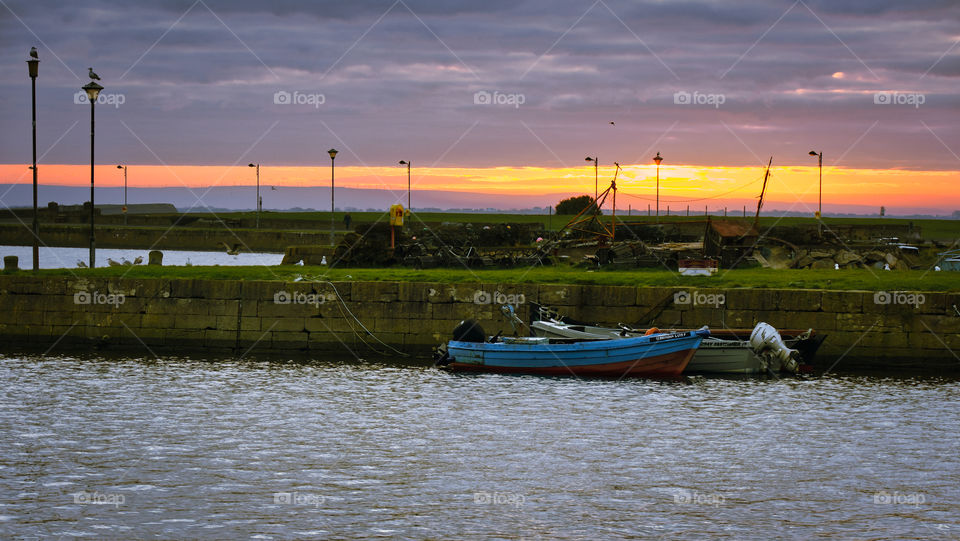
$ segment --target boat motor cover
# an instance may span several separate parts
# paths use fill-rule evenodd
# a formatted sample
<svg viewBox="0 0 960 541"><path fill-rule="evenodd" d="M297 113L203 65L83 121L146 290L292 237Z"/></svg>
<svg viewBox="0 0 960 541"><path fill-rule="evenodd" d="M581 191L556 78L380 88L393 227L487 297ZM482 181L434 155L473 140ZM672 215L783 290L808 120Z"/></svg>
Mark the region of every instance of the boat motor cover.
<svg viewBox="0 0 960 541"><path fill-rule="evenodd" d="M455 341L482 343L486 342L486 334L483 329L475 319L467 319L462 321L453 331L453 337Z"/></svg>

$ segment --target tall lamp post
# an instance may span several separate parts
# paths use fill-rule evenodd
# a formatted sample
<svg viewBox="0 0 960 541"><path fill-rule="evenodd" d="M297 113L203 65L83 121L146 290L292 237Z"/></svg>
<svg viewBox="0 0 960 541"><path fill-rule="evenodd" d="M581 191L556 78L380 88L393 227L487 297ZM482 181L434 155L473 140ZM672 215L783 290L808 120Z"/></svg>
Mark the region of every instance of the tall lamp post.
<svg viewBox="0 0 960 541"><path fill-rule="evenodd" d="M127 214L128 210L127 205L127 166L123 165L117 165L117 169L122 169L124 172L124 198L122 210L124 222L124 226L128 225L127 224Z"/></svg>
<svg viewBox="0 0 960 541"><path fill-rule="evenodd" d="M399 165L407 165L408 181L408 201L407 210L411 210L411 195L410 197L411 189L411 162L406 160L399 161Z"/></svg>
<svg viewBox="0 0 960 541"><path fill-rule="evenodd" d="M653 159L656 164L656 213L657 223L659 223L659 171L660 165L663 159L658 151L656 156Z"/></svg>
<svg viewBox="0 0 960 541"><path fill-rule="evenodd" d="M256 168L256 199L257 197L256 206L256 228L259 229L260 228L260 224L262 205L262 200L260 194L260 187L259 164L250 163L247 167Z"/></svg>
<svg viewBox="0 0 960 541"><path fill-rule="evenodd" d="M36 79L38 75L38 68L39 60L36 52L36 48L32 48L30 53L31 57L27 62L29 74L32 84L32 148L33 152L32 156L33 184L33 220L32 224L33 238L33 269L35 272L39 270L39 236L38 213L38 184L37 161L37 131L36 108Z"/></svg>
<svg viewBox="0 0 960 541"><path fill-rule="evenodd" d="M818 210L816 214L816 218L821 218L822 214L822 159L823 155L822 151L819 153L815 151L811 150L809 153L809 155L818 157L819 181L819 193Z"/></svg>
<svg viewBox="0 0 960 541"><path fill-rule="evenodd" d="M90 218L89 261L89 268L95 268L95 232L94 225L95 215L94 192L94 162L95 118L95 105L99 95L104 87L92 81L82 87L86 93L91 106L91 142L90 149L91 171Z"/></svg>
<svg viewBox="0 0 960 541"><path fill-rule="evenodd" d="M336 149L331 148L328 152L331 159L331 214L330 237L330 245L333 246L334 244L334 183L335 158L338 152Z"/></svg>
<svg viewBox="0 0 960 541"><path fill-rule="evenodd" d="M584 161L593 162L595 166L595 196L594 201L596 206L596 200L598 196L598 157L591 157L587 156Z"/></svg>

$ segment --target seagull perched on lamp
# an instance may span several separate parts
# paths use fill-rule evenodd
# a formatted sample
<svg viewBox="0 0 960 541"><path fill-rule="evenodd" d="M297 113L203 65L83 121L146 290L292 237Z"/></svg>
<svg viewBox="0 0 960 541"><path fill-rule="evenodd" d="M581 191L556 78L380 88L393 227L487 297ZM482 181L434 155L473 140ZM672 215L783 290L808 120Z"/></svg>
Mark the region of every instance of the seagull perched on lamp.
<svg viewBox="0 0 960 541"><path fill-rule="evenodd" d="M36 47L31 47L29 54L31 58L38 59L38 52Z"/></svg>
<svg viewBox="0 0 960 541"><path fill-rule="evenodd" d="M92 70L91 66L89 69L88 67L88 75L90 79L95 80L101 80L101 78Z"/></svg>

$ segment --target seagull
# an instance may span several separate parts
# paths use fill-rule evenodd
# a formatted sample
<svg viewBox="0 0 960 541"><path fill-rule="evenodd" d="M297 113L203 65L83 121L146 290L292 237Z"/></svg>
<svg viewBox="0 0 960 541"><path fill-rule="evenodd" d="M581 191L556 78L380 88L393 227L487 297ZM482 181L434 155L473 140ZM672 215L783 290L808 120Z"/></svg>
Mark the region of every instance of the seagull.
<svg viewBox="0 0 960 541"><path fill-rule="evenodd" d="M80 268L88 268L88 266L85 262L81 260L77 260L77 267Z"/></svg>
<svg viewBox="0 0 960 541"><path fill-rule="evenodd" d="M224 242L222 240L220 243L226 250L226 254L235 256L239 254L241 250L241 244L233 244L233 248Z"/></svg>
<svg viewBox="0 0 960 541"><path fill-rule="evenodd" d="M29 52L30 56L31 57L35 59L38 59L38 52L36 48L37 47L31 47L30 54Z"/></svg>
<svg viewBox="0 0 960 541"><path fill-rule="evenodd" d="M609 124L611 125L615 125L615 122L614 121L610 121Z"/></svg>
<svg viewBox="0 0 960 541"><path fill-rule="evenodd" d="M278 189L274 186L271 186L271 191L275 191Z"/></svg>
<svg viewBox="0 0 960 541"><path fill-rule="evenodd" d="M124 263L118 262L110 258L107 258L107 263L108 261L109 266L122 266L123 264Z"/></svg>
<svg viewBox="0 0 960 541"><path fill-rule="evenodd" d="M88 75L90 79L95 80L101 80L101 78L92 70L92 66L88 69Z"/></svg>
<svg viewBox="0 0 960 541"><path fill-rule="evenodd" d="M137 256L133 262L133 265L138 265L142 264L143 260L143 258L142 256Z"/></svg>
<svg viewBox="0 0 960 541"><path fill-rule="evenodd" d="M834 268L834 270L839 270L839 268L840 268L838 263L835 263Z"/></svg>

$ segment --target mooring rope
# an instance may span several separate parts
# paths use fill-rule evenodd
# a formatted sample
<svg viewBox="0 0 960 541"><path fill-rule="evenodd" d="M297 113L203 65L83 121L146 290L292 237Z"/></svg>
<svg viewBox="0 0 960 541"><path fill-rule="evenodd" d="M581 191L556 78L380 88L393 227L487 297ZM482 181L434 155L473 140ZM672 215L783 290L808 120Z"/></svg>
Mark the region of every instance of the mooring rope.
<svg viewBox="0 0 960 541"><path fill-rule="evenodd" d="M350 310L346 303L342 298L334 284L329 281L323 281L319 283L323 283L328 284L333 290L340 305L341 313L345 310L360 327L360 328L374 339L385 347L402 356L409 357L410 354L400 351L379 339L376 335L369 330L365 326ZM351 324L352 332L357 336L360 341L375 351L376 351L373 347L366 343L362 336L354 329L352 323Z"/></svg>

